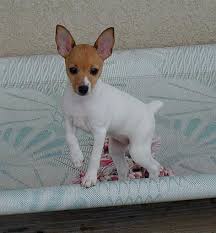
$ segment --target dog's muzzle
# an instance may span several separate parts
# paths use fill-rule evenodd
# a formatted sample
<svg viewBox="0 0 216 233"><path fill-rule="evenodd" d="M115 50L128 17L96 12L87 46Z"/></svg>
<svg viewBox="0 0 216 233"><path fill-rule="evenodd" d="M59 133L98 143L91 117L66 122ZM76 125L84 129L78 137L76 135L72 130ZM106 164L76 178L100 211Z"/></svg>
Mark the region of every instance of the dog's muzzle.
<svg viewBox="0 0 216 233"><path fill-rule="evenodd" d="M80 86L79 86L78 90L78 94L82 96L86 95L88 93L89 87L86 85L82 85Z"/></svg>

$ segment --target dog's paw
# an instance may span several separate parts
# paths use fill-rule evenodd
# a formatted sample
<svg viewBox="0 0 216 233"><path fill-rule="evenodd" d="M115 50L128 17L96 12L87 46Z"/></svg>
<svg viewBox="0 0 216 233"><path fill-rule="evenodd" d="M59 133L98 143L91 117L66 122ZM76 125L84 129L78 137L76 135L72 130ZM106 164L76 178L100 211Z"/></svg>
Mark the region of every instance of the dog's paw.
<svg viewBox="0 0 216 233"><path fill-rule="evenodd" d="M82 166L84 161L83 155L81 154L78 156L73 156L75 155L70 156L72 157L72 160L74 167L78 168Z"/></svg>
<svg viewBox="0 0 216 233"><path fill-rule="evenodd" d="M149 174L149 178L152 179L157 179L160 175L160 171L155 171L150 173Z"/></svg>
<svg viewBox="0 0 216 233"><path fill-rule="evenodd" d="M86 174L82 179L82 183L80 184L84 187L88 188L92 186L95 186L97 181L97 176L95 175L86 173Z"/></svg>
<svg viewBox="0 0 216 233"><path fill-rule="evenodd" d="M160 176L161 168L160 164L156 164L158 163L154 164L151 168L151 171L149 171L149 178L154 179L156 179Z"/></svg>

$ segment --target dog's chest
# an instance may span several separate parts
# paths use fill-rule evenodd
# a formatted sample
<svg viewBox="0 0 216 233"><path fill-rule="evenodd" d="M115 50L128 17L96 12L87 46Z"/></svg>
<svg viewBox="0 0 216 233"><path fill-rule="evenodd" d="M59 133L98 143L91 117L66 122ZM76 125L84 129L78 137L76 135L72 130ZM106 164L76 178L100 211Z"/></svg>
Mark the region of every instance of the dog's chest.
<svg viewBox="0 0 216 233"><path fill-rule="evenodd" d="M76 127L81 129L87 132L92 132L97 128L106 127L107 123L105 111L96 105L96 104L92 106L85 106L84 108L79 106L77 109L76 106L72 106L75 108L71 109L71 116L73 121L73 125Z"/></svg>
<svg viewBox="0 0 216 233"><path fill-rule="evenodd" d="M100 126L104 124L104 117L103 111L100 106L98 106L97 102L92 103L94 104L86 103L79 104L73 103L69 111L70 112L69 115L71 116L73 123L74 126L88 132L90 132L96 127L99 125Z"/></svg>
<svg viewBox="0 0 216 233"><path fill-rule="evenodd" d="M88 132L90 131L90 126L88 118L83 116L74 116L72 117L73 123L73 125L76 127Z"/></svg>
<svg viewBox="0 0 216 233"><path fill-rule="evenodd" d="M96 128L101 127L105 127L107 124L107 115L108 117L107 111L109 111L105 101L104 98L103 91L101 94L100 89L94 93L94 95L83 97L75 96L77 95L71 96L71 91L68 87L64 96L63 106L64 112L67 116L71 118L75 127L80 128L88 132L90 132Z"/></svg>

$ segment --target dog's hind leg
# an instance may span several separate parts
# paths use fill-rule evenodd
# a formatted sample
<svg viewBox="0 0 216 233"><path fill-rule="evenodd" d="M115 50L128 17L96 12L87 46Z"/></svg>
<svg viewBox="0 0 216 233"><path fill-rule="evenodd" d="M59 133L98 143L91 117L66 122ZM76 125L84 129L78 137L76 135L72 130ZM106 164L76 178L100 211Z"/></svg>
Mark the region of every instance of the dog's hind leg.
<svg viewBox="0 0 216 233"><path fill-rule="evenodd" d="M113 160L115 167L116 165L119 180L126 180L128 176L129 170L129 166L126 160L125 153L127 149L128 145L125 145L121 143L115 139L111 137L109 140L109 148L110 154Z"/></svg>
<svg viewBox="0 0 216 233"><path fill-rule="evenodd" d="M129 152L134 162L145 168L146 168L149 173L149 177L152 178L156 178L158 177L160 173L161 165L152 157L151 152L151 140L149 139L143 144L138 143L134 142L130 145L129 150Z"/></svg>

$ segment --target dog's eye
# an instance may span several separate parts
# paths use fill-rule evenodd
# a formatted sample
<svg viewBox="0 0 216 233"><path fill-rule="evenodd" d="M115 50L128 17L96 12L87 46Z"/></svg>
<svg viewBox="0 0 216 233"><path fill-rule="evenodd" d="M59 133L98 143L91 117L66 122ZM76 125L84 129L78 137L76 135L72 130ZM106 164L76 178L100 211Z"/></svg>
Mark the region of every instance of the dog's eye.
<svg viewBox="0 0 216 233"><path fill-rule="evenodd" d="M95 75L98 73L98 69L93 67L90 69L90 74Z"/></svg>
<svg viewBox="0 0 216 233"><path fill-rule="evenodd" d="M71 74L77 74L78 72L78 68L76 67L70 67L69 70Z"/></svg>

